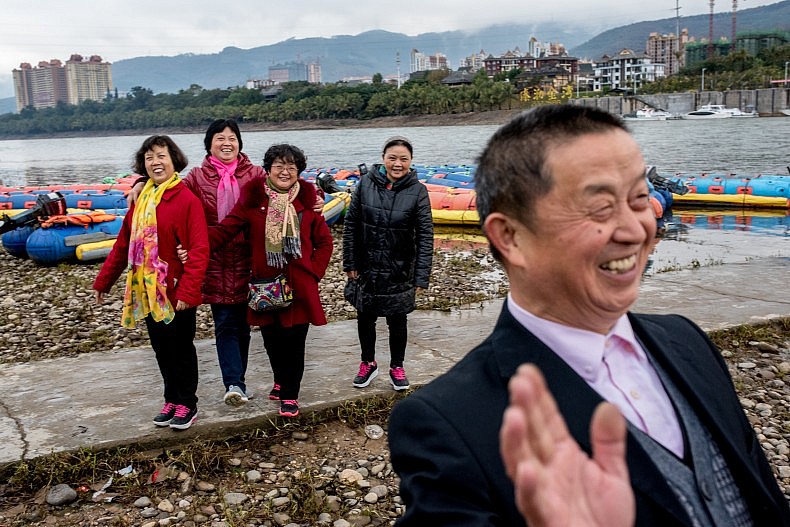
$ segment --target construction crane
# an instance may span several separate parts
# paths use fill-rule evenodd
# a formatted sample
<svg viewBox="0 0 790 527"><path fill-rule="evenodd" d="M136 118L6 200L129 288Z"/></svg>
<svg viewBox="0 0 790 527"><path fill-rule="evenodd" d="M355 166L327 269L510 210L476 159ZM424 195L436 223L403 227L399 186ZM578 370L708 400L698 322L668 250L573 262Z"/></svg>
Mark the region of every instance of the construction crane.
<svg viewBox="0 0 790 527"><path fill-rule="evenodd" d="M732 5L732 23L731 40L730 49L731 53L735 51L736 47L736 17L738 1L737 0L733 0Z"/></svg>

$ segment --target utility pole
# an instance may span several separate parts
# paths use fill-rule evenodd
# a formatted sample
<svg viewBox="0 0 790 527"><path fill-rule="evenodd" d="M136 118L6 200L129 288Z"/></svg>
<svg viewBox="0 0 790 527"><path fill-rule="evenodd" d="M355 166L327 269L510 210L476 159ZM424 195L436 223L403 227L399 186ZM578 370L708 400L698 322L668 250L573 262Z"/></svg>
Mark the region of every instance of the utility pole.
<svg viewBox="0 0 790 527"><path fill-rule="evenodd" d="M676 12L676 34L679 39L679 13L680 11L679 0L676 0L676 8L674 9Z"/></svg>
<svg viewBox="0 0 790 527"><path fill-rule="evenodd" d="M400 62L400 55L399 50L396 54L397 77L397 88L399 89L401 86Z"/></svg>
<svg viewBox="0 0 790 527"><path fill-rule="evenodd" d="M675 62L673 66L668 73L671 75L679 72L680 68L681 60L681 40L679 26L680 26L679 19L680 6L679 5L679 0L676 0L676 31L675 54Z"/></svg>
<svg viewBox="0 0 790 527"><path fill-rule="evenodd" d="M714 47L713 43L714 35L714 0L709 0L710 11L709 18L709 33L708 38L709 40L707 50L707 59L709 60L713 58L713 53Z"/></svg>
<svg viewBox="0 0 790 527"><path fill-rule="evenodd" d="M730 52L733 53L736 47L736 16L738 0L734 0L732 2L732 22L731 39Z"/></svg>

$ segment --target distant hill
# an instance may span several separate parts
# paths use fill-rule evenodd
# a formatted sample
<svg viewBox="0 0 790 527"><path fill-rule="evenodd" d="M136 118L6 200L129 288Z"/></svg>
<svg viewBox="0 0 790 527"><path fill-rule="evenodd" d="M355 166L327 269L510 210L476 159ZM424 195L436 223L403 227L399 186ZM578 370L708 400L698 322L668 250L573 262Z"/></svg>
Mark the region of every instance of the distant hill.
<svg viewBox="0 0 790 527"><path fill-rule="evenodd" d="M273 65L300 60L304 62L320 61L323 82L334 82L346 77L367 76L377 73L394 76L397 72L396 53L400 52L400 72L407 76L410 69L410 53L413 48L427 54L442 52L447 56L453 69L457 68L462 59L481 50L497 55L518 46L522 51L526 50L530 37L534 36L541 41L561 42L567 47L580 44L594 35L591 30L579 27L569 27L558 23L540 24L522 24L493 26L474 32L452 31L411 36L380 30L368 31L355 36L343 35L326 38L289 39L275 44L247 49L229 47L216 54L184 54L172 57L143 57L121 60L113 63L113 82L120 92L127 91L138 85L156 92L175 93L194 84L210 89L241 85L250 78L268 79L268 68Z"/></svg>
<svg viewBox="0 0 790 527"><path fill-rule="evenodd" d="M14 96L9 98L0 98L0 115L7 113L16 113L16 101Z"/></svg>
<svg viewBox="0 0 790 527"><path fill-rule="evenodd" d="M562 42L573 56L595 60L626 48L643 52L650 32L671 33L676 32L676 18L666 19L641 22L606 30L599 34L591 27L571 27L558 23L537 24L527 22L493 26L475 31L449 31L412 36L380 30L374 30L355 35L342 35L326 38L289 39L275 44L247 49L228 47L216 54L184 54L172 57L151 56L120 60L113 63L113 82L119 91L128 92L132 87L140 86L158 93L175 93L194 84L210 89L242 85L250 78L266 79L269 66L300 60L304 62L320 61L323 82L334 82L346 77L369 76L375 73L392 76L397 72L396 53L400 52L400 72L406 76L410 68L410 51L415 48L426 54L443 52L454 70L463 58L481 50L496 55L517 48L526 51L530 37L546 42ZM778 30L790 32L790 0L786 0L767 6L739 10L737 14L737 32ZM708 36L708 15L698 15L680 18L680 29L687 28L691 36L699 40ZM731 12L714 14L715 38L731 36ZM0 114L15 111L14 98L0 99Z"/></svg>
<svg viewBox="0 0 790 527"><path fill-rule="evenodd" d="M625 48L644 52L648 36L652 31L662 34L675 33L677 26L675 17L660 20L640 22L604 31L583 44L571 48L568 52L577 57L598 60L605 54L611 55ZM737 20L736 33L758 31L768 31L775 30L790 32L790 0L786 0L771 5L739 10L736 14ZM680 18L680 29L688 28L690 36L695 37L697 41L708 38L709 30L709 15L697 15ZM730 41L732 32L732 19L731 12L714 13L714 40L724 37Z"/></svg>

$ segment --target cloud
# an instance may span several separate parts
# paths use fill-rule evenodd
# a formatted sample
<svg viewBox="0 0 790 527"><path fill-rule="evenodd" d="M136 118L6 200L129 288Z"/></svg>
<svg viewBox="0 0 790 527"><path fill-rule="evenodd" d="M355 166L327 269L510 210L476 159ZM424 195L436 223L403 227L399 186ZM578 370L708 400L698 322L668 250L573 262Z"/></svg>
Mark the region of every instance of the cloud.
<svg viewBox="0 0 790 527"><path fill-rule="evenodd" d="M26 62L36 65L39 61L54 59L67 60L71 54L98 55L110 62L140 56L217 53L230 45L244 49L278 42L289 38L326 37L342 34L356 34L376 28L410 35L460 29L472 30L504 22L535 23L560 20L572 24L582 23L595 32L633 22L674 17L676 3L671 0L648 4L626 0L563 0L515 3L510 0L488 0L484 3L467 0L444 1L402 0L396 3L362 2L355 0L298 0L261 2L257 0L240 0L222 3L215 0L161 1L152 6L139 6L129 2L81 0L30 0L26 2L5 2L0 11L0 34L0 97L12 96L11 70ZM708 0L682 0L681 17L708 13ZM731 4L720 0L717 12L731 10ZM752 0L747 7L755 7L776 2Z"/></svg>

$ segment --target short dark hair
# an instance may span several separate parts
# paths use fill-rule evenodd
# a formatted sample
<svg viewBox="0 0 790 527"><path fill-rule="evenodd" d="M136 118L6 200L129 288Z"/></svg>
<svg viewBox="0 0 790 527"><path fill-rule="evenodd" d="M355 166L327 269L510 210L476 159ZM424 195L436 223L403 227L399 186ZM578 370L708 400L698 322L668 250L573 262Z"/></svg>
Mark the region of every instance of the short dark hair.
<svg viewBox="0 0 790 527"><path fill-rule="evenodd" d="M148 175L145 166L145 154L156 146L167 148L174 166L175 172L180 172L184 170L188 164L188 160L186 156L183 152L169 136L163 135L154 135L147 138L135 154L132 167L135 173L142 175Z"/></svg>
<svg viewBox="0 0 790 527"><path fill-rule="evenodd" d="M386 140L384 146L382 150L382 154L386 153L387 149L393 146L403 146L407 148L411 156L413 156L413 148L410 140L403 136L392 136Z"/></svg>
<svg viewBox="0 0 790 527"><path fill-rule="evenodd" d="M534 209L533 204L541 197L549 193L554 183L551 174L547 172L545 165L548 150L559 143L588 134L603 133L614 130L628 130L623 120L614 114L592 107L567 104L539 106L521 113L499 128L490 139L478 159L475 176L476 204L481 226L491 212L501 212L517 219L529 227L532 225Z"/></svg>
<svg viewBox="0 0 790 527"><path fill-rule="evenodd" d="M239 151L243 149L243 144L240 130L237 122L233 119L217 119L210 124L206 131L204 139L205 152L210 153L214 135L221 132L226 128L230 128L237 137L239 146Z"/></svg>
<svg viewBox="0 0 790 527"><path fill-rule="evenodd" d="M296 164L299 175L305 170L307 159L305 155L301 149L295 146L288 144L277 144L269 147L264 155L263 162L263 166L268 174L273 163L278 160L283 162Z"/></svg>

